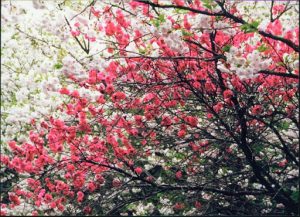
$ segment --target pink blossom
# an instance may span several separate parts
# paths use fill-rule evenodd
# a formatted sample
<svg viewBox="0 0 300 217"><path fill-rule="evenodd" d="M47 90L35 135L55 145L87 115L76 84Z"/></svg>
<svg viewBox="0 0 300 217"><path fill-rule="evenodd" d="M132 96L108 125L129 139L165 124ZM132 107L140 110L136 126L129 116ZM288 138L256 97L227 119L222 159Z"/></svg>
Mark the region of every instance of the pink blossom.
<svg viewBox="0 0 300 217"><path fill-rule="evenodd" d="M83 200L84 196L83 192L79 191L77 193L77 199L78 203L81 203Z"/></svg>
<svg viewBox="0 0 300 217"><path fill-rule="evenodd" d="M143 169L140 167L138 167L133 170L139 175L143 172Z"/></svg>

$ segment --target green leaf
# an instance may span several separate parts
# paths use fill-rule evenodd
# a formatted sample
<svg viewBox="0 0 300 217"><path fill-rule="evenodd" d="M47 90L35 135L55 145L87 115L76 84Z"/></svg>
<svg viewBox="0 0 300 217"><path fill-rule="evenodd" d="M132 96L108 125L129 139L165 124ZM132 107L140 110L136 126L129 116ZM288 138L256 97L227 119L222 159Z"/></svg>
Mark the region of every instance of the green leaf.
<svg viewBox="0 0 300 217"><path fill-rule="evenodd" d="M216 16L216 21L220 21L222 18L222 16Z"/></svg>
<svg viewBox="0 0 300 217"><path fill-rule="evenodd" d="M277 62L276 65L280 66L284 66L286 65L282 62Z"/></svg>
<svg viewBox="0 0 300 217"><path fill-rule="evenodd" d="M158 18L159 21L161 22L165 22L166 20L165 21L165 16L162 14L160 14Z"/></svg>
<svg viewBox="0 0 300 217"><path fill-rule="evenodd" d="M184 29L182 29L182 35L185 36L192 36L193 34L189 32Z"/></svg>
<svg viewBox="0 0 300 217"><path fill-rule="evenodd" d="M211 0L202 0L203 4L203 6L209 9L213 9L214 6L212 5L213 1Z"/></svg>
<svg viewBox="0 0 300 217"><path fill-rule="evenodd" d="M174 156L179 159L182 159L186 156L182 153L176 153Z"/></svg>
<svg viewBox="0 0 300 217"><path fill-rule="evenodd" d="M289 62L288 57L289 56L285 56L284 59L284 63L288 63Z"/></svg>
<svg viewBox="0 0 300 217"><path fill-rule="evenodd" d="M248 24L249 23L244 24L241 26L241 30L245 32L246 33L250 33L258 31L257 30L258 25L259 27L259 22L257 21L253 21L252 23Z"/></svg>
<svg viewBox="0 0 300 217"><path fill-rule="evenodd" d="M292 195L291 196L291 197L297 204L299 201L299 191L293 191Z"/></svg>
<svg viewBox="0 0 300 217"><path fill-rule="evenodd" d="M257 49L259 52L263 52L267 50L268 50L268 46L267 48L265 44L262 44L262 45L257 48Z"/></svg>
<svg viewBox="0 0 300 217"><path fill-rule="evenodd" d="M290 125L290 123L286 121L283 121L281 124L280 122L279 129L284 130L288 130Z"/></svg>
<svg viewBox="0 0 300 217"><path fill-rule="evenodd" d="M69 53L67 51L63 49L59 49L57 56L58 63L59 62L63 61L61 60Z"/></svg>
<svg viewBox="0 0 300 217"><path fill-rule="evenodd" d="M260 23L259 21L255 21L250 24L257 29Z"/></svg>
<svg viewBox="0 0 300 217"><path fill-rule="evenodd" d="M260 144L258 144L253 147L253 148L256 153L257 153L261 152L264 148L264 146Z"/></svg>
<svg viewBox="0 0 300 217"><path fill-rule="evenodd" d="M160 25L160 21L157 19L152 20L150 21L155 27L159 27Z"/></svg>
<svg viewBox="0 0 300 217"><path fill-rule="evenodd" d="M61 69L63 67L62 63L56 63L54 66L55 69Z"/></svg>
<svg viewBox="0 0 300 217"><path fill-rule="evenodd" d="M128 205L127 206L127 207L130 211L130 209L134 209L135 207L135 205L134 204L130 204Z"/></svg>
<svg viewBox="0 0 300 217"><path fill-rule="evenodd" d="M18 40L20 38L18 33L15 33L14 36L13 34L11 38L14 39Z"/></svg>
<svg viewBox="0 0 300 217"><path fill-rule="evenodd" d="M232 46L228 44L226 45L221 49L225 52L229 52L231 47Z"/></svg>
<svg viewBox="0 0 300 217"><path fill-rule="evenodd" d="M157 193L157 197L161 197L165 195L162 193Z"/></svg>
<svg viewBox="0 0 300 217"><path fill-rule="evenodd" d="M154 26L159 27L161 24L162 23L166 21L164 14L161 14L158 16L159 17L150 21Z"/></svg>
<svg viewBox="0 0 300 217"><path fill-rule="evenodd" d="M184 14L188 13L188 10L176 8L175 11L177 14Z"/></svg>
<svg viewBox="0 0 300 217"><path fill-rule="evenodd" d="M138 50L140 54L146 54L146 51L148 50L140 48Z"/></svg>

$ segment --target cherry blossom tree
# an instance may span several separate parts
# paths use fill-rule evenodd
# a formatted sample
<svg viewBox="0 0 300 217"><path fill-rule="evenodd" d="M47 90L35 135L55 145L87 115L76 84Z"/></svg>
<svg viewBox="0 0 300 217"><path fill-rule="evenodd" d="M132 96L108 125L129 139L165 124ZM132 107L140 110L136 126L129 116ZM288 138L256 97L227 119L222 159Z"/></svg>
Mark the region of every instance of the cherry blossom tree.
<svg viewBox="0 0 300 217"><path fill-rule="evenodd" d="M74 4L67 0L59 2L32 2L35 10L40 11L48 19L26 30L21 20L13 22L14 16L24 13L30 20L30 8L25 9L8 1L5 6L7 13L1 19L11 24L16 32L3 47L12 54L18 46L11 43L25 43L25 51L29 56L33 52L27 48L33 45L43 55L50 56L48 63L53 65L42 70L51 75L47 80L43 77L35 82L56 98L38 95L28 118L25 133L15 126L18 116L3 117L8 131L1 132L8 138L3 143L6 151L1 154L1 172L4 176L1 185L1 214L64 215L200 215L218 214L229 215L263 214L298 215L299 189L299 91L299 25L297 21L299 3L294 1L263 1L257 2L218 0L169 1L153 0L78 1ZM6 87L4 100L8 105L5 109L14 112L10 99L23 106L21 102L27 95L32 99L24 79L29 83L34 79L23 76L39 76L44 56L39 56L36 61L27 67L21 67L8 57L2 63L7 71L6 82L12 70L21 82L10 81L19 91ZM40 116L31 114L32 110L40 111L48 99L53 108ZM29 57L16 55L12 57L24 61L32 61Z"/></svg>

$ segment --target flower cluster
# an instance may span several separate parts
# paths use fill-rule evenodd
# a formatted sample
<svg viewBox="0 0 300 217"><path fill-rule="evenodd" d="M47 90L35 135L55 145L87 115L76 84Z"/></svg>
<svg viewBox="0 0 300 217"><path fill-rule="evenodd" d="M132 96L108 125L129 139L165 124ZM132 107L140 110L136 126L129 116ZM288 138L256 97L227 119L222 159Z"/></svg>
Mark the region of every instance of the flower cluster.
<svg viewBox="0 0 300 217"><path fill-rule="evenodd" d="M117 1L94 1L87 5L81 1L74 3L41 2L2 4L7 9L2 18L7 25L4 29L3 88L3 137L4 151L1 155L0 185L7 191L1 198L1 215L53 215L160 215L241 214L246 212L280 214L296 214L298 197L297 190L299 138L294 132L299 128L297 99L299 43L296 37L299 31L295 22L286 30L287 16L295 17L294 7L284 12L285 4L269 4L272 10L259 4L252 6L245 2L183 1ZM271 10L274 19L263 29L259 23ZM32 21L35 12L45 18L38 21ZM253 8L259 8L263 13L251 16Z"/></svg>

